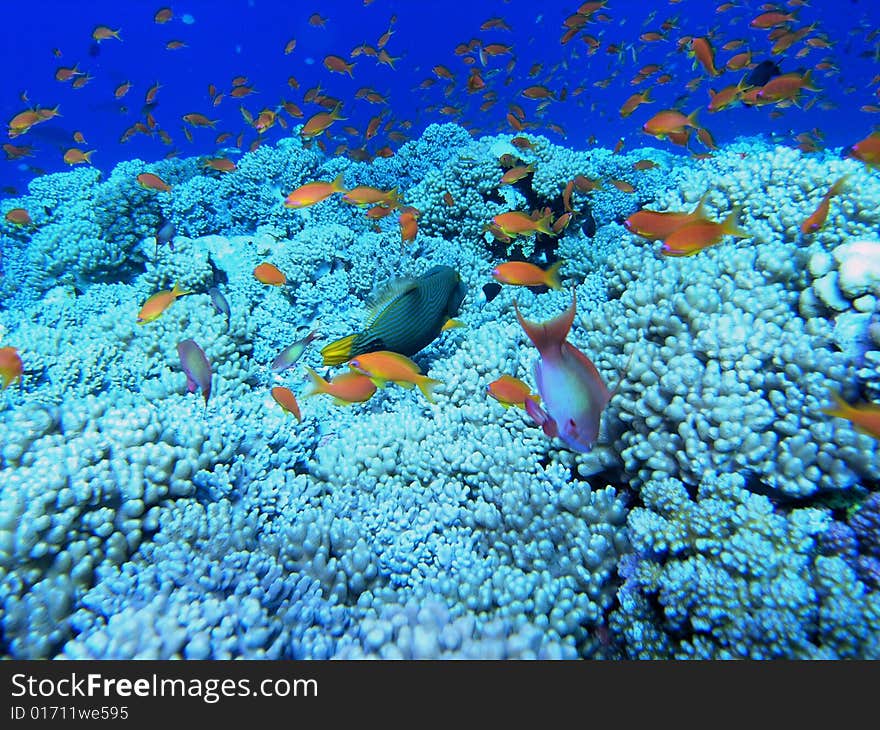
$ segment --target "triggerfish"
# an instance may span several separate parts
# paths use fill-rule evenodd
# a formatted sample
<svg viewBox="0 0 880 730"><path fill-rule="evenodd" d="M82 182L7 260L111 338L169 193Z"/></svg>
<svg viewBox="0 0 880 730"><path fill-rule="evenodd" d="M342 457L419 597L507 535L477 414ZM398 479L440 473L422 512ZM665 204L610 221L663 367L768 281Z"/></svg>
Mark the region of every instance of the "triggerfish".
<svg viewBox="0 0 880 730"><path fill-rule="evenodd" d="M194 340L188 339L178 343L177 348L182 368L187 377L187 391L191 393L200 389L204 398L206 407L210 395L212 375L210 364L204 352Z"/></svg>
<svg viewBox="0 0 880 730"><path fill-rule="evenodd" d="M566 340L576 313L576 291L570 307L555 319L542 323L525 320L514 303L518 321L540 354L540 360L534 365L537 390L544 404L543 408L531 399L525 399L525 410L548 436L559 438L575 452L589 452L598 440L601 414L612 397L592 361Z"/></svg>
<svg viewBox="0 0 880 730"><path fill-rule="evenodd" d="M457 314L465 293L465 286L457 272L448 266L434 266L419 278L396 280L383 290L369 309L364 330L326 345L321 351L324 365L339 365L363 353L385 350L408 356L414 355L439 336L445 323Z"/></svg>

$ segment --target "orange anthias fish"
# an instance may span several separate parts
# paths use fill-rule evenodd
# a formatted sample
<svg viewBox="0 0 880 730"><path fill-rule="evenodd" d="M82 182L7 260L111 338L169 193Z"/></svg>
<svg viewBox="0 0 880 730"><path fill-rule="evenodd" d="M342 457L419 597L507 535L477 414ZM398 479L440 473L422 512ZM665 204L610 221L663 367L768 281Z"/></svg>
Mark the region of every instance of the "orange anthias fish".
<svg viewBox="0 0 880 730"><path fill-rule="evenodd" d="M120 30L113 30L106 26L97 26L92 33L92 38L98 42L112 38L122 41L119 35Z"/></svg>
<svg viewBox="0 0 880 730"><path fill-rule="evenodd" d="M253 272L254 277L263 284L274 286L284 286L287 282L287 278L277 267L272 264L267 262L263 262L256 267Z"/></svg>
<svg viewBox="0 0 880 730"><path fill-rule="evenodd" d="M214 128L218 120L210 120L205 115L198 113L191 113L183 115L182 119L186 122L195 127L209 127Z"/></svg>
<svg viewBox="0 0 880 730"><path fill-rule="evenodd" d="M721 72L715 67L714 56L714 51L708 39L704 37L691 38L690 45L689 56L695 57L695 66L698 61L710 76L718 76Z"/></svg>
<svg viewBox="0 0 880 730"><path fill-rule="evenodd" d="M564 262L560 260L551 265L546 271L532 263L516 261L503 263L493 268L491 274L495 280L505 284L524 286L546 286L555 290L562 290L558 275L559 270Z"/></svg>
<svg viewBox="0 0 880 730"><path fill-rule="evenodd" d="M149 172L148 172L138 174L136 179L139 184L146 189L156 190L163 192L171 192L171 187L161 177Z"/></svg>
<svg viewBox="0 0 880 730"><path fill-rule="evenodd" d="M696 208L690 212L660 212L643 209L629 216L624 222L624 226L632 233L649 240L662 240L672 234L677 228L705 217L704 205L708 195L708 191L701 198Z"/></svg>
<svg viewBox="0 0 880 730"><path fill-rule="evenodd" d="M0 382L2 382L1 392L7 388L13 381L17 379L21 382L21 378L23 370L23 364L17 349L10 346L0 347Z"/></svg>
<svg viewBox="0 0 880 730"><path fill-rule="evenodd" d="M327 394L333 397L335 403L339 405L347 405L368 401L376 391L377 387L370 378L358 372L352 371L344 372L334 377L329 382L323 378L311 368L306 368L313 389L304 395L308 397L320 394Z"/></svg>
<svg viewBox="0 0 880 730"><path fill-rule="evenodd" d="M513 184L524 178L529 174L533 173L535 169L535 165L533 163L525 166L522 165L516 166L506 171L501 178L500 185L506 185Z"/></svg>
<svg viewBox="0 0 880 730"><path fill-rule="evenodd" d="M859 160L869 166L880 166L880 133L875 132L853 145L849 152L849 156Z"/></svg>
<svg viewBox="0 0 880 730"><path fill-rule="evenodd" d="M845 185L849 175L844 175L836 181L825 194L814 212L805 220L801 226L801 232L805 234L814 233L821 229L827 218L829 212L831 199L841 193Z"/></svg>
<svg viewBox="0 0 880 730"><path fill-rule="evenodd" d="M288 208L297 209L313 205L326 199L335 193L346 193L343 183L343 173L341 173L331 182L317 181L305 184L293 191L285 198L284 206Z"/></svg>
<svg viewBox="0 0 880 730"><path fill-rule="evenodd" d="M178 297L192 293L191 291L181 289L176 282L171 290L163 290L149 297L142 307L137 317L137 323L142 324L156 320Z"/></svg>
<svg viewBox="0 0 880 730"><path fill-rule="evenodd" d="M855 405L849 405L839 394L833 393L831 395L835 405L829 408L823 408L822 412L829 415L845 419L851 422L858 431L876 438L880 439L880 406L870 403L862 403Z"/></svg>
<svg viewBox="0 0 880 730"><path fill-rule="evenodd" d="M543 408L531 399L525 399L524 407L529 416L539 425L547 436L559 438L574 451L583 453L591 450L598 439L601 415L611 398L611 394L591 360L566 340L576 314L576 290L571 305L563 314L548 322L538 323L525 320L514 302L517 320L541 355L534 372L538 393L543 401Z"/></svg>
<svg viewBox="0 0 880 730"><path fill-rule="evenodd" d="M384 387L389 380L405 388L411 388L417 385L429 402L433 403L432 390L442 382L421 374L419 367L406 356L390 351L377 351L375 352L363 353L348 361L350 368L370 378L377 387Z"/></svg>
<svg viewBox="0 0 880 730"><path fill-rule="evenodd" d="M330 71L338 73L346 73L353 78L353 69L355 64L346 62L345 59L335 55L329 55L324 58L323 65Z"/></svg>
<svg viewBox="0 0 880 730"><path fill-rule="evenodd" d="M538 232L548 235L555 235L551 229L552 213L537 220L520 211L510 211L494 216L493 222L506 236L531 235Z"/></svg>
<svg viewBox="0 0 880 730"><path fill-rule="evenodd" d="M94 152L94 150L84 152L76 148L70 148L64 153L63 160L66 164L70 165L88 163L86 164L91 164L91 156Z"/></svg>
<svg viewBox="0 0 880 730"><path fill-rule="evenodd" d="M281 386L276 386L271 389L271 394L273 398L281 407L285 412L292 413L296 418L298 422L302 421L299 405L292 391L288 388Z"/></svg>
<svg viewBox="0 0 880 730"><path fill-rule="evenodd" d="M23 226L32 225L32 220L27 210L24 208L18 207L20 208L14 208L6 212L4 216L5 220L16 225Z"/></svg>
<svg viewBox="0 0 880 730"><path fill-rule="evenodd" d="M698 128L699 126L696 121L697 110L686 116L675 110L664 110L655 115L643 125L643 131L648 134L656 137L662 139L671 134L683 132L687 128Z"/></svg>
<svg viewBox="0 0 880 730"><path fill-rule="evenodd" d="M726 235L731 235L737 238L746 238L751 235L737 226L738 209L734 209L724 221L717 223L703 218L686 224L678 228L665 238L662 247L662 253L668 256L686 256L693 255L704 249L717 243Z"/></svg>
<svg viewBox="0 0 880 730"><path fill-rule="evenodd" d="M351 189L343 192L343 201L350 204L358 206L365 206L382 205L391 208L395 207L399 204L398 189L397 187L387 191L370 186L358 185Z"/></svg>
<svg viewBox="0 0 880 730"><path fill-rule="evenodd" d="M408 207L401 212L398 219L401 235L401 239L402 243L407 243L415 240L418 233L418 221L419 211L413 207Z"/></svg>
<svg viewBox="0 0 880 730"><path fill-rule="evenodd" d="M300 133L303 138L308 139L314 138L322 133L330 127L334 121L348 119L339 115L341 104L337 104L335 108L330 112L318 112L310 118L302 128Z"/></svg>
<svg viewBox="0 0 880 730"><path fill-rule="evenodd" d="M487 394L494 398L506 409L515 406L525 409L527 400L532 400L535 406L540 404L540 396L532 393L528 385L521 380L512 376L504 375L487 385Z"/></svg>

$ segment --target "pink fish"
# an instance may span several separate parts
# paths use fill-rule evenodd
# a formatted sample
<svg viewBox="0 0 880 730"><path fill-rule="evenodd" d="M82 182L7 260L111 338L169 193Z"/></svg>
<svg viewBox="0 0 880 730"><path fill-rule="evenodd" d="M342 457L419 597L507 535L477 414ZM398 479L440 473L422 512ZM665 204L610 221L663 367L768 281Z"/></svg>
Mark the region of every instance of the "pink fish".
<svg viewBox="0 0 880 730"><path fill-rule="evenodd" d="M191 393L200 389L204 398L206 407L210 395L212 375L210 364L204 352L194 340L189 339L179 342L177 348L183 370L187 377L187 391Z"/></svg>
<svg viewBox="0 0 880 730"><path fill-rule="evenodd" d="M536 386L543 403L543 408L529 398L525 403L526 411L549 437L558 437L575 452L589 452L599 437L600 416L612 397L595 366L587 357L566 340L576 313L576 291L572 303L563 314L548 322L536 323L525 320L514 303L518 321L542 357L535 365Z"/></svg>

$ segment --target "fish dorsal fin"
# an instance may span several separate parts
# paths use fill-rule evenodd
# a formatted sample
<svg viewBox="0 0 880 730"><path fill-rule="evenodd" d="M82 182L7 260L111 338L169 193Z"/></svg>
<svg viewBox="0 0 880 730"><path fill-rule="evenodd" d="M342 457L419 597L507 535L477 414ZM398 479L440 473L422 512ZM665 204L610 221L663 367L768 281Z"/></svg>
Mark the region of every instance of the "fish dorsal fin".
<svg viewBox="0 0 880 730"><path fill-rule="evenodd" d="M387 308L391 304L412 291L416 290L419 284L418 280L409 278L395 280L388 283L381 289L368 305L364 326L368 328L376 321Z"/></svg>

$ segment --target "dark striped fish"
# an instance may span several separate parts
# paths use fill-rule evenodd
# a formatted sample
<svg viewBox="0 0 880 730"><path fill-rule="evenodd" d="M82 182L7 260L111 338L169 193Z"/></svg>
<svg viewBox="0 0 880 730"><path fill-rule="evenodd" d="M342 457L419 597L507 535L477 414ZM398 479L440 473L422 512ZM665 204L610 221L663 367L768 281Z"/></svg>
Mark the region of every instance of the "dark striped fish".
<svg viewBox="0 0 880 730"><path fill-rule="evenodd" d="M408 356L414 355L437 338L446 322L457 314L465 293L465 287L457 272L448 266L435 266L418 278L395 281L385 289L371 308L364 330L326 345L321 351L325 366L341 364L360 354L385 350Z"/></svg>

